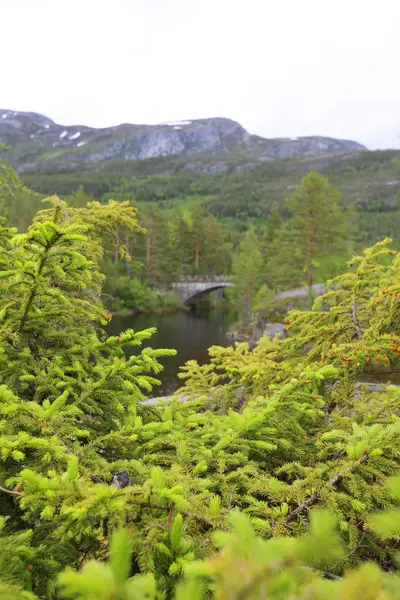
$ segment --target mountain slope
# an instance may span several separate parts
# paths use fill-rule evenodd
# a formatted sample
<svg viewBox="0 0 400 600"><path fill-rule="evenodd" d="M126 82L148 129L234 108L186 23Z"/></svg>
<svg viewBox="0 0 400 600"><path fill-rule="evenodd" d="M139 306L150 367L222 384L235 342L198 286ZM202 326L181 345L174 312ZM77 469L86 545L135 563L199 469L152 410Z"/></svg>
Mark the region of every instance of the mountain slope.
<svg viewBox="0 0 400 600"><path fill-rule="evenodd" d="M267 139L250 134L237 122L223 118L215 118L173 122L156 125L141 125L123 124L112 127L98 129L80 125L63 126L40 114L0 109L0 139L11 147L8 160L21 172L65 170L100 168L110 161L128 161L171 156L206 157L230 156L245 158L258 162L301 155L338 154L351 151L362 151L367 149L357 142L317 136L294 138Z"/></svg>

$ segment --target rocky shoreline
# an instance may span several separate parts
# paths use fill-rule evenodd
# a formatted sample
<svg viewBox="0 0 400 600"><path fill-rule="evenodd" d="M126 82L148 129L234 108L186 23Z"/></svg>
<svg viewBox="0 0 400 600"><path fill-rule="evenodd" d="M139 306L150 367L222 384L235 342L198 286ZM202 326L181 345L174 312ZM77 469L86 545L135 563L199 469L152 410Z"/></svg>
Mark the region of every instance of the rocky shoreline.
<svg viewBox="0 0 400 600"><path fill-rule="evenodd" d="M139 402L140 405L149 405L153 406L156 405L160 402L167 402L174 398L178 399L181 402L185 402L195 398L192 396L180 394L173 394L173 395L154 397L148 398L145 400ZM369 387L369 392L372 393L382 391L387 387L400 389L400 384L388 384L383 382L363 381L358 381L355 385L357 388L361 388L365 386Z"/></svg>

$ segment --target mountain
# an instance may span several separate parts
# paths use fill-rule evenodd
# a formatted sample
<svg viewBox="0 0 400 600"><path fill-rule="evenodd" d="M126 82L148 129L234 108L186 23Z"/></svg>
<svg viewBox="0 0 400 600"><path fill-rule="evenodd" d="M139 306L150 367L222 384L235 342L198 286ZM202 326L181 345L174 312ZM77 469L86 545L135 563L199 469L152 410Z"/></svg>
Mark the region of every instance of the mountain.
<svg viewBox="0 0 400 600"><path fill-rule="evenodd" d="M111 161L133 161L170 156L199 158L212 157L233 157L247 159L257 163L300 155L313 156L365 151L365 147L357 142L317 136L290 138L266 139L249 133L237 122L224 118L213 118L170 122L157 125L142 125L122 124L117 126L97 129L81 125L63 126L40 114L0 109L0 140L9 145L8 160L21 172L49 171L102 168ZM200 170L195 165L189 165L188 170Z"/></svg>

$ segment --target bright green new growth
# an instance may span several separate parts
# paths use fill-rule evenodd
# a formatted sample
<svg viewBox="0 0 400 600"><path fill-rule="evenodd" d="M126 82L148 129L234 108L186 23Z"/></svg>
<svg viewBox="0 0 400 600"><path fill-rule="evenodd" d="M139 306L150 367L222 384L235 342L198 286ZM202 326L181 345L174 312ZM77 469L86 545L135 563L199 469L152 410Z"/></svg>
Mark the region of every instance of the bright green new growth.
<svg viewBox="0 0 400 600"><path fill-rule="evenodd" d="M246 344L210 349L210 363L201 367L193 360L182 369L186 402L175 399L150 408L141 402L156 383L161 367L158 360L174 352L140 347L153 331L128 331L109 337L102 327L110 318L99 301L103 279L98 266L104 252L120 252L128 261L123 232L140 230L134 209L127 203L91 204L83 209L71 208L54 196L50 209L40 212L26 235L2 229L0 275L0 506L3 517L0 534L0 591L12 600L31 597L119 600L214 597L218 599L305 598L399 598L398 560L399 510L399 474L400 394L396 387L369 393L355 384L365 370L377 365L395 370L400 352L398 303L399 257L384 241L353 260L348 273L333 281L331 291L316 302L312 311L291 313L287 323L291 334L285 341L262 339L252 352ZM117 472L128 472L131 484L123 488L112 483ZM137 351L128 358L123 348Z"/></svg>
<svg viewBox="0 0 400 600"><path fill-rule="evenodd" d="M326 511L317 511L313 513L308 534L298 538L283 537L265 540L256 535L250 521L244 514L234 511L230 518L231 531L214 533L214 542L219 551L212 559L193 562L186 567L184 581L178 585L174 596L175 600L203 600L211 595L218 600L229 599L233 600L270 598L282 600L312 598L316 600L334 599L351 600L397 599L400 595L400 578L396 575L387 575L372 563L367 563L342 578L334 576L324 569L331 567L344 558L344 550L335 521ZM131 557L129 539L125 530L114 534L111 545L110 563L106 565L96 562L87 563L80 572L64 572L59 579L62 596L68 598L79 596L87 600L110 600L116 597L122 600L154 600L162 596L157 594L155 578L150 574L128 578L128 569L120 579L121 564L127 565ZM394 524L395 518L390 515L386 518L380 515L376 519L384 518ZM400 481L396 480L396 487L398 492ZM399 532L398 516L396 533ZM116 562L117 556L121 562Z"/></svg>

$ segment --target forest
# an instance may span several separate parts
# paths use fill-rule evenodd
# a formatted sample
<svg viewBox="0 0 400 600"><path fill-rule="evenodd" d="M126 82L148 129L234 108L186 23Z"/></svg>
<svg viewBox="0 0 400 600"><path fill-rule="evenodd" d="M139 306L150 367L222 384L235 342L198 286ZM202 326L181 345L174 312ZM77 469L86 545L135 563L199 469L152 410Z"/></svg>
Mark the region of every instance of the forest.
<svg viewBox="0 0 400 600"><path fill-rule="evenodd" d="M175 157L110 163L101 171L80 171L21 173L23 186L4 202L10 224L25 231L45 197L55 193L70 205L83 208L88 202L131 201L138 210L140 225L146 232L121 229L119 243L126 246L131 257L129 262L119 258L110 245L105 248L101 269L107 276L103 291L103 301L111 312L173 310L179 305L179 300L171 289L171 282L190 277L228 276L236 283L236 292L228 291L222 301L236 307L240 320L247 321L253 308L265 313L270 302L265 302L273 293L309 283L323 283L342 272L353 253L388 236L392 238L394 247L398 247L400 222L399 191L400 185L398 177L400 158L399 151L376 151L326 157L279 159L253 168L243 160L232 160L228 172L218 173L220 163L217 157L197 158L199 172L187 172L187 158ZM336 222L335 236L318 233L319 241L312 251L312 277L305 261L303 242L305 233L299 230L299 206L296 199L300 189L306 194L311 180L302 181L310 171L320 175L320 186L327 205L334 206L338 214L325 215L330 223ZM209 296L208 303L221 302L221 298ZM244 298L241 289L251 289L250 297ZM247 254L249 263L246 267L242 260ZM249 276L243 281L244 272Z"/></svg>
<svg viewBox="0 0 400 600"><path fill-rule="evenodd" d="M29 190L5 161L0 166L0 194L3 215L0 227L0 596L6 600L68 599L91 600L202 600L305 599L388 600L400 598L399 555L400 521L400 390L389 383L370 385L372 379L392 380L400 368L400 254L389 237L358 251L349 222L355 210L341 206L341 194L321 173L309 171L283 204L272 208L263 237L255 225L236 240L221 232L217 251L199 242L211 230L225 232L222 224L191 206L189 215L177 213L165 230L165 216L152 211L142 218L130 200L87 198L84 190L43 199ZM190 241L189 273L230 269L238 284L237 298L244 316L268 306L271 291L293 281L293 269L285 272L285 257L291 254L301 281L311 284L318 272L317 262L345 249L352 255L339 274L335 263L326 294L316 299L311 307L292 311L286 317L287 338L261 338L252 350L246 343L210 348L208 364L190 361L181 367L181 396L150 406L143 403L160 377L163 361L175 351L141 346L155 332L127 330L111 336L106 331L112 316L103 299L109 276L103 265L126 269L151 268L154 281L183 274L173 270L183 264L173 256L164 269L165 253L146 255L149 232L154 232L152 249L168 242L172 253L174 234L181 229ZM262 265L269 254L276 253L276 270L266 270ZM127 358L126 349L137 349Z"/></svg>

